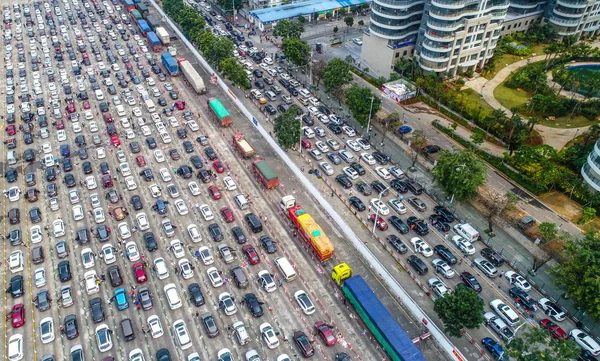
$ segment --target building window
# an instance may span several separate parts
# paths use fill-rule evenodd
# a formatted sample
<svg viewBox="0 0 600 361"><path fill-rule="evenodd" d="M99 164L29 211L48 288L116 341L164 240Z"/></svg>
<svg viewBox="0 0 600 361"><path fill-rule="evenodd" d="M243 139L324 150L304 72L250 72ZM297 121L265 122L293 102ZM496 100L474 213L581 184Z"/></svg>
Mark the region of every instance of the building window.
<svg viewBox="0 0 600 361"><path fill-rule="evenodd" d="M463 63L465 61L465 57L461 57L459 61L461 63Z"/></svg>
<svg viewBox="0 0 600 361"><path fill-rule="evenodd" d="M451 61L451 65L456 65L456 61L457 63L456 59L454 59Z"/></svg>
<svg viewBox="0 0 600 361"><path fill-rule="evenodd" d="M509 25L507 28L507 30L510 30L512 26L513 25Z"/></svg>
<svg viewBox="0 0 600 361"><path fill-rule="evenodd" d="M529 22L530 21L526 21L525 24L527 26Z"/></svg>
<svg viewBox="0 0 600 361"><path fill-rule="evenodd" d="M407 55L407 50L404 50L403 53L402 57L403 55L403 57Z"/></svg>
<svg viewBox="0 0 600 361"><path fill-rule="evenodd" d="M400 55L400 53L398 52L395 53L395 58L398 58Z"/></svg>
<svg viewBox="0 0 600 361"><path fill-rule="evenodd" d="M520 27L521 27L521 22L519 22L517 26Z"/></svg>

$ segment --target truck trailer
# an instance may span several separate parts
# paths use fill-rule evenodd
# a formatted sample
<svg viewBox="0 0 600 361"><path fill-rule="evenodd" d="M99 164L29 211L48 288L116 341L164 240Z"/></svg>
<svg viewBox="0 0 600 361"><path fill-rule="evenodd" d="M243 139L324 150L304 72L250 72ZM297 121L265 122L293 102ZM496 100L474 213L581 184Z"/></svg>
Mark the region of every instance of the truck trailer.
<svg viewBox="0 0 600 361"><path fill-rule="evenodd" d="M152 31L147 33L147 37L149 45L152 49L153 51L157 52L162 50L162 44L159 39L157 35L153 32Z"/></svg>
<svg viewBox="0 0 600 361"><path fill-rule="evenodd" d="M215 98L211 98L207 100L207 103L211 112L216 118L220 122L221 126L226 127L230 126L232 122L230 114L227 110L222 104L219 99Z"/></svg>
<svg viewBox="0 0 600 361"><path fill-rule="evenodd" d="M268 164L265 160L256 160L253 164L253 168L255 173L260 180L263 185L268 189L272 189L276 188L279 184L279 180L277 175Z"/></svg>
<svg viewBox="0 0 600 361"><path fill-rule="evenodd" d="M143 19L141 19L137 21L138 27L143 34L145 37L147 33L151 31L151 29L147 22Z"/></svg>
<svg viewBox="0 0 600 361"><path fill-rule="evenodd" d="M177 76L179 73L179 68L176 59L168 52L164 52L162 53L161 54L161 58L163 65L167 71L171 76Z"/></svg>
<svg viewBox="0 0 600 361"><path fill-rule="evenodd" d="M188 82L192 87L198 94L203 94L206 90L204 82L202 78L198 73L193 66L188 60L182 58L178 60L180 69L183 74Z"/></svg>
<svg viewBox="0 0 600 361"><path fill-rule="evenodd" d="M146 15L145 18L148 24L151 28L153 30L154 30L161 25L158 19L153 15Z"/></svg>
<svg viewBox="0 0 600 361"><path fill-rule="evenodd" d="M234 145L236 148L244 158L248 158L252 157L255 153L255 151L253 148L246 139L242 133L238 133L233 135L233 141Z"/></svg>
<svg viewBox="0 0 600 361"><path fill-rule="evenodd" d="M155 29L155 32L158 37L162 43L162 44L166 46L167 45L170 43L170 36L166 30L162 27L161 28L160 26Z"/></svg>

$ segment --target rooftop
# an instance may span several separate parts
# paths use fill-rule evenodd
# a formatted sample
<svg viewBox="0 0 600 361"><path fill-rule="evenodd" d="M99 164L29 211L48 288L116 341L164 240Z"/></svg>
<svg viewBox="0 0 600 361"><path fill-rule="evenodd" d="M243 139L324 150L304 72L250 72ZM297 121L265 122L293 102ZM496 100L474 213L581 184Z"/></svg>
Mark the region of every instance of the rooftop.
<svg viewBox="0 0 600 361"><path fill-rule="evenodd" d="M307 1L301 2L274 7L249 11L250 15L256 18L263 23L270 23L285 19L293 18L301 15L308 16L313 13L321 13L330 11L334 9L343 8L370 3L372 0L309 0Z"/></svg>

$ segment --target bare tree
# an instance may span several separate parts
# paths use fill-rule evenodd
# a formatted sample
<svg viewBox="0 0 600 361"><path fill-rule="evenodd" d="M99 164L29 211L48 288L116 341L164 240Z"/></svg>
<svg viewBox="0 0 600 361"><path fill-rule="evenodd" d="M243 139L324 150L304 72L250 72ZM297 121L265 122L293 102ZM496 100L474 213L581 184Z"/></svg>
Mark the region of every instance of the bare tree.
<svg viewBox="0 0 600 361"><path fill-rule="evenodd" d="M545 264L552 259L552 255L549 253L545 253L541 254L534 254L532 255L533 259L533 262L531 270L534 273L538 271Z"/></svg>
<svg viewBox="0 0 600 361"><path fill-rule="evenodd" d="M416 163L418 159L419 152L421 148L426 142L423 130L413 130L412 135L410 146L411 151L410 154L412 162L410 169L414 169Z"/></svg>
<svg viewBox="0 0 600 361"><path fill-rule="evenodd" d="M485 205L485 215L488 222L488 229L490 233L493 233L493 221L494 217L498 217L505 211L512 208L516 202L517 198L514 197L514 193L510 192L503 194L499 192L494 189L486 187L481 193L480 201Z"/></svg>
<svg viewBox="0 0 600 361"><path fill-rule="evenodd" d="M322 80L327 63L323 60L318 60L313 63L312 67L312 80L315 84L316 87L319 87L320 81Z"/></svg>

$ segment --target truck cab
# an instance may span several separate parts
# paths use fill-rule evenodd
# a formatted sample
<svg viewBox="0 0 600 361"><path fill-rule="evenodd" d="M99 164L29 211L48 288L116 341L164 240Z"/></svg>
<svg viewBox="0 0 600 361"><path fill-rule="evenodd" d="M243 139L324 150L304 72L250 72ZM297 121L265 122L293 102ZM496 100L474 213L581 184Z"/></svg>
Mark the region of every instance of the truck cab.
<svg viewBox="0 0 600 361"><path fill-rule="evenodd" d="M342 282L352 276L352 268L346 263L342 263L333 267L331 274L332 279L337 283L335 284L341 285Z"/></svg>

